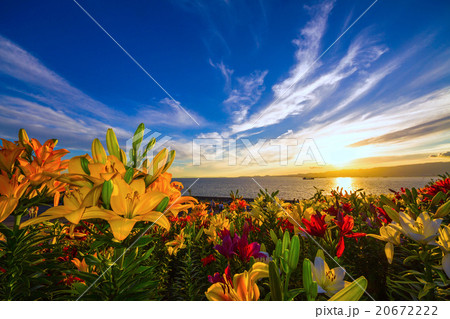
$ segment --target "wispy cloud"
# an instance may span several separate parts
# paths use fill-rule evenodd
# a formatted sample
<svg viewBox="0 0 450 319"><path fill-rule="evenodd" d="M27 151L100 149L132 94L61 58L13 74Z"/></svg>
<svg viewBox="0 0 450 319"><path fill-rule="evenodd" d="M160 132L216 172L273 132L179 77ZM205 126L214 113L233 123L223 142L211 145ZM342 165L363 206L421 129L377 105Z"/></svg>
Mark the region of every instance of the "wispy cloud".
<svg viewBox="0 0 450 319"><path fill-rule="evenodd" d="M209 60L209 64L213 67L219 70L224 78L225 82L225 91L229 91L231 87L232 73L233 75L234 70L231 69L226 66L222 61L218 63L214 63L210 58Z"/></svg>
<svg viewBox="0 0 450 319"><path fill-rule="evenodd" d="M46 67L35 57L14 43L0 35L0 74L8 76L25 83L28 91L31 96L44 102L51 101L54 107L68 111L67 106L69 102L74 106L85 111L94 116L103 117L109 117L120 116L116 111L90 97L71 85L64 79ZM35 92L34 96L32 92Z"/></svg>
<svg viewBox="0 0 450 319"><path fill-rule="evenodd" d="M174 127L192 127L192 121L185 111L179 108L176 102L168 98L164 98L158 102L157 105L139 105L138 110L134 117L133 117L135 121L139 122L145 122L150 123L156 125ZM198 114L190 110L189 112L196 120L200 126L206 122L205 119Z"/></svg>
<svg viewBox="0 0 450 319"><path fill-rule="evenodd" d="M264 127L279 123L287 118L310 110L317 106L334 92L344 80L357 73L370 67L372 63L388 50L382 45L377 44L373 41L368 39L364 33L354 40L343 57L337 62L328 67L328 70L318 74L304 75L305 64L303 60L295 67L289 78L273 86L274 102L270 104L251 116L247 122L230 127L234 133L243 131L259 127ZM361 90L354 92L354 96L349 98L347 102L343 102L341 108L352 101L350 98L355 99L363 93L366 92L385 76L389 73L389 70L385 70L380 73L366 80L367 82ZM302 51L301 56L317 56L311 52L305 53L303 49L298 49ZM321 30L323 23L323 17L320 16L318 29ZM289 91L284 96L276 97L285 91ZM311 73L311 69L307 72Z"/></svg>
<svg viewBox="0 0 450 319"><path fill-rule="evenodd" d="M258 70L249 75L237 78L237 86L231 90L228 97L224 102L224 104L228 109L232 111L232 118L235 123L242 123L247 117L249 110L254 104L258 102L265 88L264 85L264 79L268 72L269 71L260 71Z"/></svg>
<svg viewBox="0 0 450 319"><path fill-rule="evenodd" d="M359 141L348 146L351 147L359 147L367 145L375 144L396 143L407 140L411 140L419 137L423 137L429 134L435 134L443 131L447 131L450 126L450 116L448 116L443 118L430 121L413 126L393 132L379 136Z"/></svg>
<svg viewBox="0 0 450 319"><path fill-rule="evenodd" d="M0 36L0 78L15 79L9 87L4 87L0 92L0 119L2 123L0 133L4 136L8 136L22 127L27 128L32 135L41 138L50 138L59 137L64 143L64 147L74 149L87 149L94 137L103 137L108 127L114 128L119 139L123 140L131 136L133 128L139 123L144 122L159 125L185 127L188 123L192 127L192 120L171 100L167 98L161 100L156 107L141 108L138 112L131 108L126 114L104 104L82 92L56 73L46 67L42 62L10 40ZM201 119L197 114L196 118Z"/></svg>
<svg viewBox="0 0 450 319"><path fill-rule="evenodd" d="M434 154L430 155L430 157L435 158L450 158L450 151L441 153L437 154Z"/></svg>

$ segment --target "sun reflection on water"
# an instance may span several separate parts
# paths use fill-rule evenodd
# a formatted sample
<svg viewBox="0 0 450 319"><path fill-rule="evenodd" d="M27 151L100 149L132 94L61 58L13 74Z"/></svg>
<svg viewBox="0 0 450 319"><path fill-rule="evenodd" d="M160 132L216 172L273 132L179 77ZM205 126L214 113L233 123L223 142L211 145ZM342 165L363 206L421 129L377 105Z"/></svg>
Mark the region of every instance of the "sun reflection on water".
<svg viewBox="0 0 450 319"><path fill-rule="evenodd" d="M349 177L337 177L339 178L335 178L334 184L335 182L334 188L336 188L338 187L344 191L350 192L350 191L354 190L354 187L353 182L354 184L353 178Z"/></svg>

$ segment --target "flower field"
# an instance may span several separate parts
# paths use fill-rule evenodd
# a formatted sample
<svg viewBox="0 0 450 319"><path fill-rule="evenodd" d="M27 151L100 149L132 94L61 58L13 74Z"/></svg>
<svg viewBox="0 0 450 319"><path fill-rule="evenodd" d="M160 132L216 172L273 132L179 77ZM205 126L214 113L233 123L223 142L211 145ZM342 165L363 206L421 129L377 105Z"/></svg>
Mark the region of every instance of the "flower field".
<svg viewBox="0 0 450 319"><path fill-rule="evenodd" d="M120 148L113 130L109 129L106 134L106 150L98 138L93 141L91 154L63 160L69 151L55 148L58 140L49 140L42 144L21 129L17 141L2 140L0 154L0 300L284 300L448 300L450 296L450 175L445 174L422 189L402 189L395 193L378 196L369 195L361 191L349 193L336 189L326 196L319 190L312 198L295 203L287 203L278 198L276 193L261 192L253 201L246 201L236 193L231 193L230 201L220 212L190 196L184 196L183 184L172 180L169 169L175 157L175 151L162 150L149 160L147 156L155 144L155 139L142 146L144 127L142 123L136 131L129 155Z"/></svg>

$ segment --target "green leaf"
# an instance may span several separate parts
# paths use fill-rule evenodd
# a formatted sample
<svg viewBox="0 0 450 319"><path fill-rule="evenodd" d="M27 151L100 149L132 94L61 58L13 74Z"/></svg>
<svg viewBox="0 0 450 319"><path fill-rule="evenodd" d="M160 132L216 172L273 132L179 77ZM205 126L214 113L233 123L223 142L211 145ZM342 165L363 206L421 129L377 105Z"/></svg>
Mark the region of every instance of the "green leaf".
<svg viewBox="0 0 450 319"><path fill-rule="evenodd" d="M274 231L271 229L270 230L270 236L272 240L275 245L277 244L278 238Z"/></svg>
<svg viewBox="0 0 450 319"><path fill-rule="evenodd" d="M394 209L395 211L396 207L393 201L389 199L385 196L384 195L380 195L380 202L381 200L382 204L387 205Z"/></svg>
<svg viewBox="0 0 450 319"><path fill-rule="evenodd" d="M421 291L420 291L418 295L418 299L420 299L427 295L429 292L435 288L435 284L433 283L426 283Z"/></svg>
<svg viewBox="0 0 450 319"><path fill-rule="evenodd" d="M365 291L368 283L366 278L363 276L361 276L349 285L340 291L338 292L329 299L329 301L358 301L361 297Z"/></svg>
<svg viewBox="0 0 450 319"><path fill-rule="evenodd" d="M97 266L101 265L101 261L96 257L92 255L86 255L84 258L87 264L89 265L93 265Z"/></svg>

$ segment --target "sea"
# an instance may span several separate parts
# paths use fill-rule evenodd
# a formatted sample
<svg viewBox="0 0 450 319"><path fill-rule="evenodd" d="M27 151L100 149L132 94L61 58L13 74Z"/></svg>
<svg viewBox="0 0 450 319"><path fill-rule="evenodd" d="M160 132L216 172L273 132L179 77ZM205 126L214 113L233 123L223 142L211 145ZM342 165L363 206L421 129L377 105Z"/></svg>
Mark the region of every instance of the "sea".
<svg viewBox="0 0 450 319"><path fill-rule="evenodd" d="M267 189L269 193L278 190L279 192L278 197L285 200L304 199L311 198L318 189L323 190L325 194L329 194L331 190L339 188L345 191L354 191L361 189L367 194L379 195L391 193L390 189L399 191L401 187L408 188L421 188L425 186L433 179L435 180L439 177L431 177L348 177L326 178L317 178L310 180L305 180L301 177L249 177L227 178L183 178L173 179L183 183L185 195L190 195L204 197L228 197L231 191L239 191L239 194L245 198L255 198L261 189Z"/></svg>

